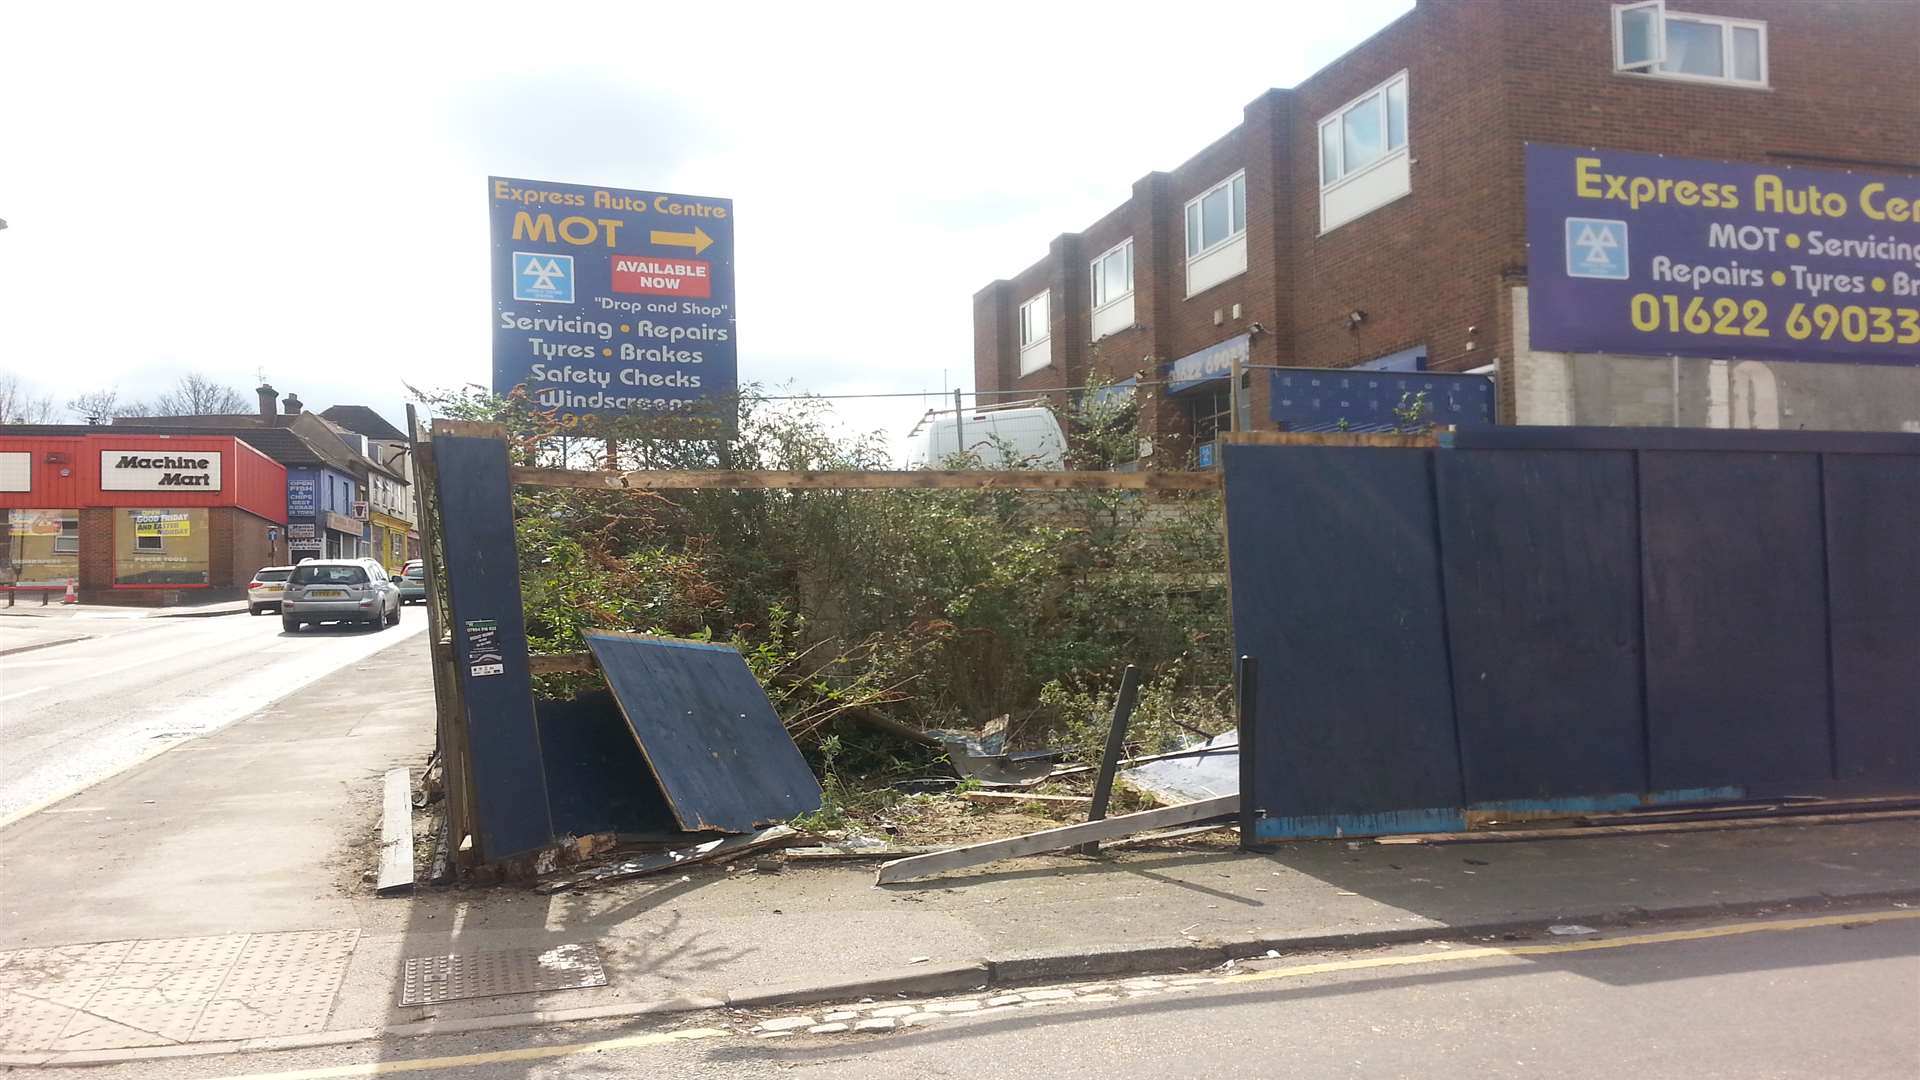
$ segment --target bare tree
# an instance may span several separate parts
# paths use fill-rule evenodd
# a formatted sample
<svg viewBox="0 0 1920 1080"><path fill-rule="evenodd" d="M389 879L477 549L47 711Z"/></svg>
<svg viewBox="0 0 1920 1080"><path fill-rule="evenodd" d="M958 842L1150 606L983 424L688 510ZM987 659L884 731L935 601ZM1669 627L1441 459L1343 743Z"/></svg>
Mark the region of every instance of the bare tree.
<svg viewBox="0 0 1920 1080"><path fill-rule="evenodd" d="M148 407L144 415L163 416L195 416L251 412L249 400L230 387L221 385L200 373L188 373L182 377L173 389L160 393Z"/></svg>
<svg viewBox="0 0 1920 1080"><path fill-rule="evenodd" d="M0 373L0 424L43 424L57 422L61 412L50 395L36 396L14 373Z"/></svg>
<svg viewBox="0 0 1920 1080"><path fill-rule="evenodd" d="M118 417L148 415L147 407L137 400L121 398L116 388L109 388L85 392L72 397L67 404L68 411L77 419L89 422L107 421Z"/></svg>

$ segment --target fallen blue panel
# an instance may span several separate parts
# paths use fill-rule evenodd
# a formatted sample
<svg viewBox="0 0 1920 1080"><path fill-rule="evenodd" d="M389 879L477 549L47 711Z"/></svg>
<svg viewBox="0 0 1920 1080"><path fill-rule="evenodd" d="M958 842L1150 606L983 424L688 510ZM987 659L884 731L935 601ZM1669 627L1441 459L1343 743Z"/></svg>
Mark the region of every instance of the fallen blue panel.
<svg viewBox="0 0 1920 1080"><path fill-rule="evenodd" d="M682 830L743 832L820 809L822 791L762 689L738 652L729 646L594 630L584 635L657 783Z"/></svg>
<svg viewBox="0 0 1920 1080"><path fill-rule="evenodd" d="M597 689L566 700L537 700L536 706L552 824L555 835L585 836L592 833L673 834L680 828L611 693Z"/></svg>

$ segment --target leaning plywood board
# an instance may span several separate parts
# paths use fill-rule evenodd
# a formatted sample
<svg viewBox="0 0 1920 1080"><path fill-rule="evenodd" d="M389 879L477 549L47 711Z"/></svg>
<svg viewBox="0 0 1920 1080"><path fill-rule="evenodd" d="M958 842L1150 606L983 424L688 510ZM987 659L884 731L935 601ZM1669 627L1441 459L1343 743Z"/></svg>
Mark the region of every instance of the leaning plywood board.
<svg viewBox="0 0 1920 1080"><path fill-rule="evenodd" d="M737 651L727 646L634 634L590 630L584 636L681 829L742 833L819 809L823 793L763 690Z"/></svg>
<svg viewBox="0 0 1920 1080"><path fill-rule="evenodd" d="M1066 849L1091 841L1097 841L1233 815L1239 811L1239 795L1230 795L1046 830L890 862L879 868L875 883L881 885L919 878L1006 859Z"/></svg>
<svg viewBox="0 0 1920 1080"><path fill-rule="evenodd" d="M411 890L414 884L415 870L410 773L406 767L391 770L385 774L379 867L375 894L384 896Z"/></svg>

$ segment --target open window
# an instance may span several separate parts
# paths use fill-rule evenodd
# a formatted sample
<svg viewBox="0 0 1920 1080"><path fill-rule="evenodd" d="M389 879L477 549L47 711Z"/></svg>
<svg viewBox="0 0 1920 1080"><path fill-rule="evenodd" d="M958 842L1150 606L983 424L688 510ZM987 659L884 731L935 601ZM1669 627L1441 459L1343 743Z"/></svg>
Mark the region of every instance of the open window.
<svg viewBox="0 0 1920 1080"><path fill-rule="evenodd" d="M1615 65L1617 71L1646 71L1665 61L1664 0L1646 0L1636 3L1618 4L1613 7Z"/></svg>
<svg viewBox="0 0 1920 1080"><path fill-rule="evenodd" d="M1664 0L1645 0L1613 6L1614 70L1660 78L1761 88L1768 85L1766 24L1760 21L1668 11Z"/></svg>

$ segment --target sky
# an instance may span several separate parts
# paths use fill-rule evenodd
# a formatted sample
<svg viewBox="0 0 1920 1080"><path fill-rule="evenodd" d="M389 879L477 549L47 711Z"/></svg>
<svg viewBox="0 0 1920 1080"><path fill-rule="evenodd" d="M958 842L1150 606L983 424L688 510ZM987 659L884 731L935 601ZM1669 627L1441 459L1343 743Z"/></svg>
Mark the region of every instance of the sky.
<svg viewBox="0 0 1920 1080"><path fill-rule="evenodd" d="M1237 123L1243 106L1269 87L1294 85L1410 8L1412 0L1267 0L1257 3L736 4L705 0L696 4L21 4L9 13L0 79L0 323L0 369L59 401L109 385L134 398L154 394L191 369L248 392L262 377L313 407L366 403L399 422L408 390L488 382L491 354L487 175L733 198L741 380L823 395L972 389L972 293L1043 258L1051 237L1085 227L1125 199L1138 176L1175 166ZM904 434L932 399L842 400L835 409L849 427Z"/></svg>

